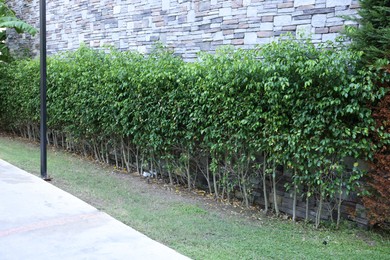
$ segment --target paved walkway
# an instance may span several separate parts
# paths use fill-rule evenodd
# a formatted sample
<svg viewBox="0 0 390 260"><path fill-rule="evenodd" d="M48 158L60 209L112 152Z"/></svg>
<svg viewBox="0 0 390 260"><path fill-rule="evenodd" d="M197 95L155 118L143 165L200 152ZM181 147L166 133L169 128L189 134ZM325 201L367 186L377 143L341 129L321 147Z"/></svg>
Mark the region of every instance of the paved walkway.
<svg viewBox="0 0 390 260"><path fill-rule="evenodd" d="M151 239L73 196L59 189L35 176L24 171L0 159L0 260L18 259L41 260L48 259L52 260L73 259L188 259L171 249Z"/></svg>

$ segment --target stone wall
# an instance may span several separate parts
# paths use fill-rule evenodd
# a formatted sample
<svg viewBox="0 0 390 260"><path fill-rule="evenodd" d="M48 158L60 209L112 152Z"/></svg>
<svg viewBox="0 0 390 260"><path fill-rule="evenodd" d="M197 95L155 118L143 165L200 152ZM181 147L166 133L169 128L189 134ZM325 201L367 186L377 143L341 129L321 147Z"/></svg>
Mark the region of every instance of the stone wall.
<svg viewBox="0 0 390 260"><path fill-rule="evenodd" d="M214 51L219 45L232 45L244 48L250 48L257 44L267 43L287 32L295 33L300 32L311 33L314 42L323 42L329 40L334 40L344 25L352 23L344 20L341 16L356 14L358 6L357 0L236 0L230 1L218 0L78 0L47 0L47 49L49 54L64 50L77 49L81 42L92 47L101 47L106 44L113 45L122 50L134 49L143 52L149 51L154 41L160 41L174 49L176 53L180 54L187 60L193 59L198 51ZM13 7L18 16L38 28L39 24L39 0L26 0L22 1L8 0L9 4ZM9 40L9 45L12 50L19 50L27 47L31 49L33 54L37 54L39 47L39 35L32 38L27 35L16 35L11 33Z"/></svg>

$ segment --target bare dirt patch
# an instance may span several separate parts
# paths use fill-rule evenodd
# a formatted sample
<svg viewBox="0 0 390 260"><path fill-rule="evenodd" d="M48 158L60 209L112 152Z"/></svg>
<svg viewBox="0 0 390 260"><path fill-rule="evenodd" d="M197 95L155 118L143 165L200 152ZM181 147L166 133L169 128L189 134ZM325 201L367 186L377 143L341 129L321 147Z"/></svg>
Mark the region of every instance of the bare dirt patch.
<svg viewBox="0 0 390 260"><path fill-rule="evenodd" d="M240 216L248 220L255 221L261 220L262 221L268 216L261 210L259 206L252 206L249 208L242 206L240 201L234 200L229 202L226 200L216 199L214 195L205 192L205 191L196 189L188 190L187 188L180 185L171 185L166 183L164 179L154 178L149 180L141 176L137 172L127 173L116 171L112 171L112 176L127 182L131 187L141 193L150 193L153 195L158 196L164 200L187 203L199 206L208 211L214 212L218 214L222 217Z"/></svg>

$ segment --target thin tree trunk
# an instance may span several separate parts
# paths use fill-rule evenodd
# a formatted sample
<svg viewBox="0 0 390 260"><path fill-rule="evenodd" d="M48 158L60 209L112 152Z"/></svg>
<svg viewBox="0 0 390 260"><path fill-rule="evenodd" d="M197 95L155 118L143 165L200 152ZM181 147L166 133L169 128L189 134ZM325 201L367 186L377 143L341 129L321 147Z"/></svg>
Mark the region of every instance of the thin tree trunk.
<svg viewBox="0 0 390 260"><path fill-rule="evenodd" d="M248 172L250 161L250 155L248 155L244 163L241 164L241 167L243 168L240 169L242 177L241 176L242 181L242 185L244 198L246 208L249 208L249 196L246 184Z"/></svg>
<svg viewBox="0 0 390 260"><path fill-rule="evenodd" d="M213 180L214 190L215 198L217 199L219 197L218 192L218 188L217 186L216 175L218 173L214 172L213 172Z"/></svg>
<svg viewBox="0 0 390 260"><path fill-rule="evenodd" d="M154 156L153 153L150 159L150 166L149 168L150 174L148 178L148 183L149 181L149 179L154 177L153 176L153 175L155 171L154 168L154 162L153 164L154 158Z"/></svg>
<svg viewBox="0 0 390 260"><path fill-rule="evenodd" d="M93 147L96 161L97 160L99 160L99 158L97 148L95 143L93 143Z"/></svg>
<svg viewBox="0 0 390 260"><path fill-rule="evenodd" d="M136 166L138 174L142 174L140 167L139 154L139 148L137 145L136 150L135 156L136 162Z"/></svg>
<svg viewBox="0 0 390 260"><path fill-rule="evenodd" d="M309 220L309 197L306 193L306 198L305 213L305 222L308 222Z"/></svg>
<svg viewBox="0 0 390 260"><path fill-rule="evenodd" d="M337 208L337 216L336 227L338 230L340 223L341 216L341 212L342 196L343 193L342 188L342 184L340 184L339 196Z"/></svg>
<svg viewBox="0 0 390 260"><path fill-rule="evenodd" d="M108 164L110 164L109 159L109 146L108 141L105 146L106 150L105 148L106 162Z"/></svg>
<svg viewBox="0 0 390 260"><path fill-rule="evenodd" d="M51 132L52 145L56 148L57 148L56 135L55 131L53 130L49 132Z"/></svg>
<svg viewBox="0 0 390 260"><path fill-rule="evenodd" d="M31 140L32 138L31 132L30 125L27 125L27 131L28 139Z"/></svg>
<svg viewBox="0 0 390 260"><path fill-rule="evenodd" d="M295 221L296 221L296 211L297 195L297 187L298 186L294 185L293 198L293 213L292 220Z"/></svg>
<svg viewBox="0 0 390 260"><path fill-rule="evenodd" d="M144 158L143 154L141 157L141 161L140 170L139 174L142 175L143 173Z"/></svg>
<svg viewBox="0 0 390 260"><path fill-rule="evenodd" d="M88 156L87 149L87 143L86 142L82 142L82 146L83 152L84 157L87 157Z"/></svg>
<svg viewBox="0 0 390 260"><path fill-rule="evenodd" d="M187 153L187 158L186 167L187 179L188 189L190 192L191 188L191 183L190 168L190 154L188 150Z"/></svg>
<svg viewBox="0 0 390 260"><path fill-rule="evenodd" d="M275 213L278 217L279 213L279 210L277 201L276 184L276 171L275 162L273 162L273 171L272 175L273 189L274 206Z"/></svg>
<svg viewBox="0 0 390 260"><path fill-rule="evenodd" d="M127 156L125 147L123 138L121 141L122 155L124 161L126 166L126 171L129 172L130 172L129 162L127 160Z"/></svg>
<svg viewBox="0 0 390 260"><path fill-rule="evenodd" d="M52 132L53 136L53 141L55 148L58 148L59 144L58 146L58 134L54 131Z"/></svg>
<svg viewBox="0 0 390 260"><path fill-rule="evenodd" d="M322 190L320 187L320 194L319 203L317 211L315 224L315 228L318 229L320 224L321 219L322 207L323 201Z"/></svg>
<svg viewBox="0 0 390 260"><path fill-rule="evenodd" d="M207 182L209 190L209 193L212 194L212 189L210 181L210 177L209 164L209 159L207 156L206 167L206 174Z"/></svg>
<svg viewBox="0 0 390 260"><path fill-rule="evenodd" d="M170 170L168 170L168 173L170 185L174 185L173 180L172 174Z"/></svg>
<svg viewBox="0 0 390 260"><path fill-rule="evenodd" d="M268 196L266 184L266 159L267 155L268 154L264 153L263 166L263 186L264 202L265 206L264 210L266 214L268 211Z"/></svg>
<svg viewBox="0 0 390 260"><path fill-rule="evenodd" d="M127 146L126 145L127 149L127 156L128 168L128 172L130 172L130 167L132 163L131 158L131 145L129 142Z"/></svg>
<svg viewBox="0 0 390 260"><path fill-rule="evenodd" d="M246 208L249 208L249 202L247 189L245 184L242 184L242 188L244 197L244 200Z"/></svg>
<svg viewBox="0 0 390 260"><path fill-rule="evenodd" d="M102 141L100 145L100 160L103 164L105 161L105 153L103 141Z"/></svg>
<svg viewBox="0 0 390 260"><path fill-rule="evenodd" d="M114 148L114 153L115 163L116 169L119 169L119 165L117 151L117 145L115 141Z"/></svg>
<svg viewBox="0 0 390 260"><path fill-rule="evenodd" d="M35 129L33 125L31 125L31 129L33 141L35 142L37 139L36 138Z"/></svg>

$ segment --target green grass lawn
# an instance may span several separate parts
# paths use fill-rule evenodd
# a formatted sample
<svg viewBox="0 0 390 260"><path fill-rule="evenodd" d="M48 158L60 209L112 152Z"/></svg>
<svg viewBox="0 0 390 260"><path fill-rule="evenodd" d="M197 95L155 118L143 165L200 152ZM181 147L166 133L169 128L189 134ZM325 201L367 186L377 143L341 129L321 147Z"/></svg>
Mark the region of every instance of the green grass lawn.
<svg viewBox="0 0 390 260"><path fill-rule="evenodd" d="M181 195L177 192L164 189L162 185L148 184L140 178L127 174L115 174L110 167L102 166L68 153L49 149L48 154L48 171L53 180L53 184L80 198L152 238L194 259L390 259L390 242L388 237L359 229L345 227L338 231L322 229L317 231L310 225L283 220L262 218L258 220L251 219L238 214L224 213L222 209L206 206L206 200ZM39 174L39 145L0 135L0 158L34 174ZM323 241L328 241L327 245L323 245Z"/></svg>

